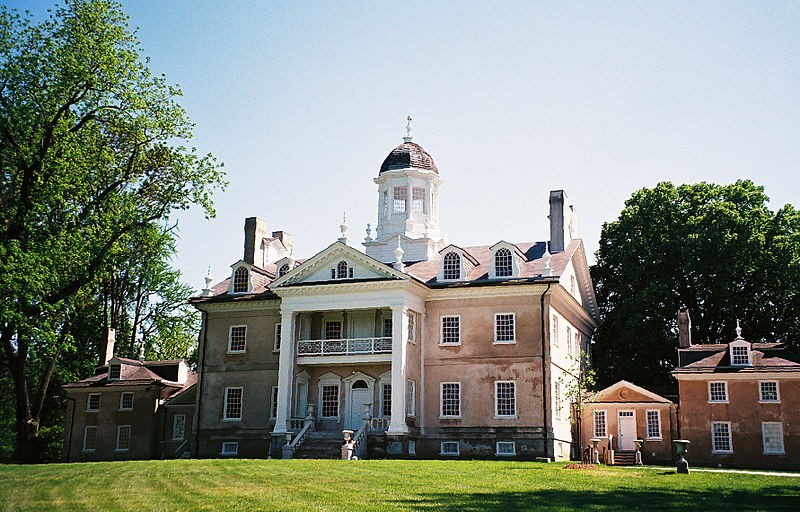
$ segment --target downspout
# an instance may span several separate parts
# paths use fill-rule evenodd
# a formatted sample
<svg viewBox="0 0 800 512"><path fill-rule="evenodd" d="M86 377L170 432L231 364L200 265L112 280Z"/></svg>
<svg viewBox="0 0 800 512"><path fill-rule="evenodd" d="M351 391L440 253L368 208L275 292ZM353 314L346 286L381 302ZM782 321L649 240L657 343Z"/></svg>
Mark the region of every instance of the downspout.
<svg viewBox="0 0 800 512"><path fill-rule="evenodd" d="M72 446L72 441L74 426L74 421L76 405L76 400L74 397L66 396L66 400L71 401L72 405L70 425L69 434L66 449L66 462L70 462L70 457Z"/></svg>
<svg viewBox="0 0 800 512"><path fill-rule="evenodd" d="M547 444L548 414L548 403L547 396L549 389L547 378L546 345L545 314L544 306L545 298L551 287L552 283L548 282L546 290L541 294L540 299L541 327L541 341L542 363L542 400L543 422L543 434L545 454L548 454Z"/></svg>
<svg viewBox="0 0 800 512"><path fill-rule="evenodd" d="M199 442L200 420L200 416L203 393L202 391L204 382L205 372L205 362L207 334L207 328L208 314L206 311L202 311L202 338L200 350L201 350L199 379L199 383L197 391L197 405L194 417L193 433L195 437L195 457L199 457Z"/></svg>
<svg viewBox="0 0 800 512"><path fill-rule="evenodd" d="M420 315L421 319L420 335L418 340L420 353L420 381L419 385L415 391L418 404L420 423L420 435L421 437L425 436L425 404L424 399L425 391L425 348L423 345L426 339L426 322L427 316L425 312Z"/></svg>

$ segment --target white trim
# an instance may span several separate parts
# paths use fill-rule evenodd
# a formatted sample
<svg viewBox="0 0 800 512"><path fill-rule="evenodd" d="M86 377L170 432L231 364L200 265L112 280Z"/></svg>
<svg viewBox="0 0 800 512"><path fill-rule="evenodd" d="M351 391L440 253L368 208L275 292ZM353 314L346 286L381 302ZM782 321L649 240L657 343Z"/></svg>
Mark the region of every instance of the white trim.
<svg viewBox="0 0 800 512"><path fill-rule="evenodd" d="M120 393L120 400L119 411L129 411L133 410L134 400L134 393L129 391L125 391ZM124 398L126 395L130 395L131 399L131 403L130 407L125 407L123 406Z"/></svg>
<svg viewBox="0 0 800 512"><path fill-rule="evenodd" d="M781 403L780 390L780 385L778 380L758 380L759 394L759 402L766 404L777 404ZM769 383L774 383L777 399L775 400L765 400L762 391L762 384L766 384Z"/></svg>
<svg viewBox="0 0 800 512"><path fill-rule="evenodd" d="M221 448L220 455L233 456L238 455L238 451L239 443L237 442L223 442ZM226 447L230 449L226 450Z"/></svg>
<svg viewBox="0 0 800 512"><path fill-rule="evenodd" d="M96 451L97 439L97 426L85 426L82 450L83 453L93 453ZM94 448L87 448L86 443L87 445L87 440L89 428L94 430Z"/></svg>
<svg viewBox="0 0 800 512"><path fill-rule="evenodd" d="M462 417L461 382L455 381L448 382L440 382L440 396L439 401L440 405L439 410L439 418L444 419L459 419ZM450 385L452 384L457 385L458 389L458 415L444 415L444 398L443 391L445 385Z"/></svg>
<svg viewBox="0 0 800 512"><path fill-rule="evenodd" d="M598 438L606 438L608 434L608 416L607 409L592 410L592 431L593 437ZM597 435L597 422L596 415L602 412L603 418L603 431L602 435Z"/></svg>
<svg viewBox="0 0 800 512"><path fill-rule="evenodd" d="M732 454L733 452L731 421L712 421L711 424L710 435L711 433L711 450L712 454ZM728 443L731 448L728 450L714 450L714 425L721 424L727 425Z"/></svg>
<svg viewBox="0 0 800 512"><path fill-rule="evenodd" d="M494 382L494 417L497 419L514 419L518 418L518 412L516 392L516 381L512 380L498 380ZM514 407L513 414L502 414L502 415L498 413L498 384L513 384L513 405Z"/></svg>
<svg viewBox="0 0 800 512"><path fill-rule="evenodd" d="M274 421L277 417L277 411L279 407L277 395L278 395L278 386L272 386L271 388L269 410L269 418Z"/></svg>
<svg viewBox="0 0 800 512"><path fill-rule="evenodd" d="M241 422L243 417L243 404L244 400L243 391L243 386L231 386L229 387L225 387L224 395L223 414L223 421L230 422ZM240 404L239 417L228 417L228 407L229 391L237 389L241 391L240 399L241 403Z"/></svg>
<svg viewBox="0 0 800 512"><path fill-rule="evenodd" d="M728 347L729 355L730 365L734 367L745 367L752 366L752 348L750 343L744 340L736 340L730 343ZM734 348L744 348L747 356L747 361L743 363L734 363Z"/></svg>
<svg viewBox="0 0 800 512"><path fill-rule="evenodd" d="M727 381L713 380L715 381L709 381L707 386L708 392L708 402L713 404L720 403L729 403L730 397L728 391ZM725 400L714 400L712 397L712 384L723 384L724 388L725 396Z"/></svg>
<svg viewBox="0 0 800 512"><path fill-rule="evenodd" d="M117 381L121 380L121 363L117 362L113 363L109 362L108 367L108 378L107 376L108 381ZM116 367L118 369L119 375L116 377L112 377L112 367Z"/></svg>
<svg viewBox="0 0 800 512"><path fill-rule="evenodd" d="M117 430L117 435L116 439L115 452L127 452L130 450L131 438L132 428L131 430L131 425L118 425ZM127 427L127 446L123 448L120 447L120 443L122 431Z"/></svg>
<svg viewBox="0 0 800 512"><path fill-rule="evenodd" d="M236 324L229 326L229 333L227 346L226 353L231 354L241 354L246 352L247 348L247 324ZM233 340L232 337L234 327L235 328L244 328L244 348L240 350L232 350L231 348Z"/></svg>
<svg viewBox="0 0 800 512"><path fill-rule="evenodd" d="M651 440L663 440L660 409L647 409L645 412L645 419L646 439ZM658 436L650 436L650 423L649 416L652 412L656 413L658 432Z"/></svg>
<svg viewBox="0 0 800 512"><path fill-rule="evenodd" d="M385 402L384 389L386 385L390 386L390 394L389 401L391 410L391 388L392 378L391 371L387 371L380 375L378 382L378 401L379 411L373 411L373 416L380 417L391 418L391 413L388 415L384 415Z"/></svg>
<svg viewBox="0 0 800 512"><path fill-rule="evenodd" d="M516 320L514 312L503 312L499 313L494 313L494 335L493 344L516 344ZM512 340L498 340L498 316L502 315L510 315L512 324Z"/></svg>
<svg viewBox="0 0 800 512"><path fill-rule="evenodd" d="M633 424L632 434L634 440L638 438L637 429L638 425L637 424L636 411L633 409L618 409L616 417L617 425L616 437L619 445L620 441L622 438L621 432L622 428L622 423L621 418L632 418ZM630 444L627 449L631 449L631 446L636 446L631 439ZM619 450L623 450L623 446L619 446Z"/></svg>
<svg viewBox="0 0 800 512"><path fill-rule="evenodd" d="M100 411L102 401L102 397L101 393L89 393L87 395L86 412L96 413ZM94 395L98 398L97 403L97 408L91 408L91 399Z"/></svg>
<svg viewBox="0 0 800 512"><path fill-rule="evenodd" d="M517 455L516 448L516 443L513 441L496 441L496 450L495 455L499 457L512 457ZM511 453L501 453L500 448L501 445L511 445Z"/></svg>
<svg viewBox="0 0 800 512"><path fill-rule="evenodd" d="M461 345L461 315L440 315L439 343L439 346L457 346ZM458 321L458 341L454 343L452 342L444 342L444 318L456 318Z"/></svg>
<svg viewBox="0 0 800 512"><path fill-rule="evenodd" d="M785 443L783 427L783 422L761 422L762 438L762 453L765 455L785 455ZM779 430L780 438L780 451L767 451L766 434L765 429L765 425L777 425Z"/></svg>
<svg viewBox="0 0 800 512"><path fill-rule="evenodd" d="M410 417L416 417L416 385L415 380L407 379L407 383L406 392L407 396L406 405L406 415Z"/></svg>
<svg viewBox="0 0 800 512"><path fill-rule="evenodd" d="M232 265L232 271L229 283L228 292L229 295L241 295L251 293L253 292L253 266L241 260L240 261ZM236 278L236 272L240 269L244 269L247 273L247 291L234 291L234 285Z"/></svg>
<svg viewBox="0 0 800 512"><path fill-rule="evenodd" d="M319 419L339 421L341 416L342 401L341 392L341 385L342 381L341 377L335 374L329 372L319 377L318 382L318 417ZM337 414L334 416L323 416L323 386L337 386Z"/></svg>
<svg viewBox="0 0 800 512"><path fill-rule="evenodd" d="M274 353L280 353L281 333L282 327L282 323L280 320L275 323L274 327L273 350Z"/></svg>
<svg viewBox="0 0 800 512"><path fill-rule="evenodd" d="M408 319L408 329L407 338L409 343L416 344L416 329L417 323L416 313L411 310L407 311Z"/></svg>
<svg viewBox="0 0 800 512"><path fill-rule="evenodd" d="M440 441L440 455L447 456L460 456L460 441ZM455 451L445 451L446 444L451 446L455 445Z"/></svg>

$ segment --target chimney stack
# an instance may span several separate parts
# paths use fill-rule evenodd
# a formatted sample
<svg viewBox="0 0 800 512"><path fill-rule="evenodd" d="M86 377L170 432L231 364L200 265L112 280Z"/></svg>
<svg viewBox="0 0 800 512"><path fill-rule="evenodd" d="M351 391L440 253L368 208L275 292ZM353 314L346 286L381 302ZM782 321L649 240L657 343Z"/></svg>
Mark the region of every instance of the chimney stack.
<svg viewBox="0 0 800 512"><path fill-rule="evenodd" d="M680 308L677 316L679 333L679 348L687 348L691 346L691 320L688 308L683 307Z"/></svg>
<svg viewBox="0 0 800 512"><path fill-rule="evenodd" d="M245 218L244 235L245 233L244 246L244 253L243 260L250 265L262 265L263 253L262 242L267 232L266 223L262 220L256 217Z"/></svg>
<svg viewBox="0 0 800 512"><path fill-rule="evenodd" d="M272 237L280 240L286 250L288 256L292 254L293 240L293 236L285 231L272 231Z"/></svg>
<svg viewBox="0 0 800 512"><path fill-rule="evenodd" d="M107 336L105 346L105 356L100 364L103 365L107 364L109 360L114 357L115 337L115 329L108 326L107 331Z"/></svg>
<svg viewBox="0 0 800 512"><path fill-rule="evenodd" d="M564 251L572 239L576 238L577 220L577 216L572 205L568 205L568 199L566 193L562 190L550 191L550 213L549 217L550 221L550 252L553 254Z"/></svg>

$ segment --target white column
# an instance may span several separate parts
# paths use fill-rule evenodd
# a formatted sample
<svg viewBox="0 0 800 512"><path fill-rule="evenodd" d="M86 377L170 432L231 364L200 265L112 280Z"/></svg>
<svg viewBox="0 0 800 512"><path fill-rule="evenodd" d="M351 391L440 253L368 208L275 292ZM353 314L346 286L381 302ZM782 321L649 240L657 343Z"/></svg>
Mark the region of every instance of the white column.
<svg viewBox="0 0 800 512"><path fill-rule="evenodd" d="M273 434L285 433L289 431L289 421L291 417L291 393L295 364L295 322L296 314L292 311L282 312L281 321L281 340L279 360L277 410L276 421Z"/></svg>
<svg viewBox="0 0 800 512"><path fill-rule="evenodd" d="M392 357L391 376L392 396L391 419L387 434L392 435L400 435L409 433L406 421L406 372L407 338L408 328L407 309L401 306L392 306Z"/></svg>

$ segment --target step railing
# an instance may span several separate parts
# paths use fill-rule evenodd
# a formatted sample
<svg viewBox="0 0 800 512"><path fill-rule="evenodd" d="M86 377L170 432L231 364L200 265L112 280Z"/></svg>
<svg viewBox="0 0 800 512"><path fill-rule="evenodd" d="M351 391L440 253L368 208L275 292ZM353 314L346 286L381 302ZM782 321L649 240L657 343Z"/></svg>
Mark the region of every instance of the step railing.
<svg viewBox="0 0 800 512"><path fill-rule="evenodd" d="M367 355L376 354L390 354L392 351L392 337L371 337L369 338L333 339L305 340L298 340L297 345L297 356L303 356Z"/></svg>
<svg viewBox="0 0 800 512"><path fill-rule="evenodd" d="M307 422L306 423L297 435L292 440L292 433L290 432L286 434L287 444L282 447L282 459L292 459L296 450L301 446L304 441L306 436L313 428L313 421Z"/></svg>

